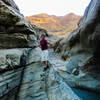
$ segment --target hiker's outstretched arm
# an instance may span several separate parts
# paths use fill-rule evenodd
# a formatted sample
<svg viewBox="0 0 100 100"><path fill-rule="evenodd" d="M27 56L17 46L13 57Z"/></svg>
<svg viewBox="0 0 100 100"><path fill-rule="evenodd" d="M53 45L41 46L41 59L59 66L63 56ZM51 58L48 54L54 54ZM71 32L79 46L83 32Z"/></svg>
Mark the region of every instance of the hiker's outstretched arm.
<svg viewBox="0 0 100 100"><path fill-rule="evenodd" d="M35 47L40 47L40 44L39 44Z"/></svg>
<svg viewBox="0 0 100 100"><path fill-rule="evenodd" d="M36 42L34 42L35 47L40 47L40 43Z"/></svg>

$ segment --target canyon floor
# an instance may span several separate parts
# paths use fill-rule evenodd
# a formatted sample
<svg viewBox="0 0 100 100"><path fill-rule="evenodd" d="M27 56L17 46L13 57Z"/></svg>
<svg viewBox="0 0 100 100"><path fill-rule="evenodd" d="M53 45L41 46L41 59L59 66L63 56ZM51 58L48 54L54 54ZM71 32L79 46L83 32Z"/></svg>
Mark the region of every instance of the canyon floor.
<svg viewBox="0 0 100 100"><path fill-rule="evenodd" d="M20 91L19 96L19 100L100 100L100 95L93 92L90 92L88 91L75 88L71 88L68 84L73 84L73 80L78 81L78 79L85 76L85 73L79 72L79 75L75 75L74 73L70 73L70 74L66 72L67 70L67 62L62 60L59 55L59 54L54 53L54 51L53 50L49 50L50 57L49 62L49 68L45 71L43 71L43 68L44 66L39 59L40 59L38 52L36 53L35 54L35 60L33 57L33 53L39 50L39 48L38 48L31 51L29 57L29 63L33 62L33 63L25 68L24 73L24 74ZM34 61L38 60L37 61L37 62ZM81 85L81 82L80 83Z"/></svg>

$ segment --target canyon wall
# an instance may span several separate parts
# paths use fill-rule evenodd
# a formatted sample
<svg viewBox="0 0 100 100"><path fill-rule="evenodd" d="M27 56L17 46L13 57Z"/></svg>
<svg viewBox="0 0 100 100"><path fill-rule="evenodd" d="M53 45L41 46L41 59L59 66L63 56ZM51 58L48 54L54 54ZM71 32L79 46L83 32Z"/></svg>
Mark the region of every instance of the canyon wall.
<svg viewBox="0 0 100 100"><path fill-rule="evenodd" d="M67 65L66 66L67 70L65 70L69 73L76 73L81 75L82 73L84 74L83 77L81 77L75 80L72 80L74 87L78 87L92 90L99 91L100 93L100 66L99 68L100 62L100 55L99 57L100 51L100 36L99 38L100 32L99 33L100 29L100 1L98 0L91 0L90 4L88 6L85 11L83 18L80 21L78 29L74 31L67 37L61 39L55 43L55 51L59 53L60 53L61 57L62 58L67 61ZM67 80L67 77L66 78Z"/></svg>
<svg viewBox="0 0 100 100"><path fill-rule="evenodd" d="M30 47L28 46L33 42L38 39L41 33L45 33L46 31L42 29L38 28L34 25L31 25L24 17L20 12L19 9L13 0L0 0L0 100L16 100L19 89L21 82L21 81L23 74L24 66L25 62L26 52L24 51L28 51L24 48L26 47Z"/></svg>

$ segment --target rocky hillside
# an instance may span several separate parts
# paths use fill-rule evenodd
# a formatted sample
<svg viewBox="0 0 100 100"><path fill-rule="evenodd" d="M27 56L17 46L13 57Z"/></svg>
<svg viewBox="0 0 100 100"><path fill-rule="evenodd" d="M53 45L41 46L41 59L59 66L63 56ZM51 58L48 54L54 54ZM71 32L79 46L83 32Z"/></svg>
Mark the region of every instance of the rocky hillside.
<svg viewBox="0 0 100 100"><path fill-rule="evenodd" d="M81 16L76 15L72 13L71 13L69 14L68 14L64 16L56 16L44 14L40 14L31 16L27 16L26 19L32 23L30 24L34 24L45 29L50 33L58 36L64 36L71 32L77 28L77 25L81 17Z"/></svg>

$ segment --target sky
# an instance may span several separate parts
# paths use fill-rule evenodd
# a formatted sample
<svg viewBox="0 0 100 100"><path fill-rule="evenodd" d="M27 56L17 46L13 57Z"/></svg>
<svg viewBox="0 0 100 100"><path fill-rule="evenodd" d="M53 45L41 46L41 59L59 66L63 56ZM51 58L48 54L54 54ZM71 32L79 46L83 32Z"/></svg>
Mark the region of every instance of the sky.
<svg viewBox="0 0 100 100"><path fill-rule="evenodd" d="M50 15L64 16L65 15L69 13L74 13L78 15L83 15L86 7L87 7L90 1L91 0L14 0L18 6L22 14L25 14L23 15L28 16L42 13L46 13Z"/></svg>

